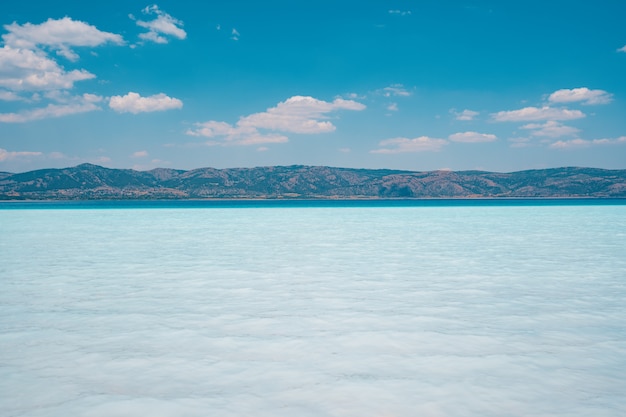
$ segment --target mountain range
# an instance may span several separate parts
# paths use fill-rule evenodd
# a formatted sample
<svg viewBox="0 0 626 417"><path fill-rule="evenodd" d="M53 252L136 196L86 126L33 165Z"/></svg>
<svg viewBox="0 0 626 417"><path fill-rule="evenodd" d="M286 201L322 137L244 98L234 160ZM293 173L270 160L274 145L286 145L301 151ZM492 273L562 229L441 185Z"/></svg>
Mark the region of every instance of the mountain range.
<svg viewBox="0 0 626 417"><path fill-rule="evenodd" d="M570 167L501 173L480 171L430 171L426 172L380 169L359 169L318 166L281 166L225 169L205 168L186 170L159 168L148 171L137 171L129 169L112 169L90 164L82 164L71 168L38 170L21 173L0 172L0 200L76 200L99 199L186 199L235 198L264 199L287 198L317 199L436 198L626 198L626 170L610 170L591 168Z"/></svg>

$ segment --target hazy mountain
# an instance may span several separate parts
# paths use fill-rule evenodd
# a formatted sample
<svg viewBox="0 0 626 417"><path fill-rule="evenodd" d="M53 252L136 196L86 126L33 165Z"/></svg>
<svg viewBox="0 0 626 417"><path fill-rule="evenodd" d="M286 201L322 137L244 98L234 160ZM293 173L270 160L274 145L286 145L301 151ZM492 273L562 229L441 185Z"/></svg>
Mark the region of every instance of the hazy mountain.
<svg viewBox="0 0 626 417"><path fill-rule="evenodd" d="M410 171L336 168L321 166L285 166L227 169L202 168L189 171L159 168L148 171L138 171L127 169L111 169L89 164L83 164L72 168L39 170L22 173L0 173L0 199L161 199L212 198L481 198L504 197L626 197L626 170L610 170L573 167L503 173L476 171L446 171L414 172Z"/></svg>

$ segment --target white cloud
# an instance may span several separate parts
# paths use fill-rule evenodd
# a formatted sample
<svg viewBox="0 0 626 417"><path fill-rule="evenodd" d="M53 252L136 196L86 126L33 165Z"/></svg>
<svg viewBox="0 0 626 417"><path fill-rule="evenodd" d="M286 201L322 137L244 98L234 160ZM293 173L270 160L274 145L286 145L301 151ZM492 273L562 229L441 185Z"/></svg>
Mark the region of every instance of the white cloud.
<svg viewBox="0 0 626 417"><path fill-rule="evenodd" d="M2 36L5 44L13 48L33 50L40 46L45 46L55 50L57 54L73 61L78 60L78 55L69 48L73 46L86 47L95 47L109 42L120 45L124 43L122 36L112 33L100 31L96 27L81 21L76 21L68 17L56 20L50 19L40 24L27 23L23 25L15 23L3 26L9 33Z"/></svg>
<svg viewBox="0 0 626 417"><path fill-rule="evenodd" d="M231 32L231 39L236 41L239 40L240 34L234 27Z"/></svg>
<svg viewBox="0 0 626 417"><path fill-rule="evenodd" d="M549 95L548 100L553 103L561 103L582 102L582 104L592 105L597 104L606 104L612 101L612 94L609 93L603 90L591 90L585 87L580 88L558 90Z"/></svg>
<svg viewBox="0 0 626 417"><path fill-rule="evenodd" d="M355 100L363 100L367 98L367 96L352 92L353 93L350 93L344 94L344 97L348 99Z"/></svg>
<svg viewBox="0 0 626 417"><path fill-rule="evenodd" d="M11 91L6 91L0 90L0 100L5 101L18 101L25 100L20 96Z"/></svg>
<svg viewBox="0 0 626 417"><path fill-rule="evenodd" d="M531 138L523 137L515 137L517 138L512 138L508 139L509 143L510 141L511 143L510 147L515 148L523 148L531 146L530 139Z"/></svg>
<svg viewBox="0 0 626 417"><path fill-rule="evenodd" d="M61 19L50 19L40 24L27 23L22 25L15 23L3 26L9 32L1 36L5 44L0 49L0 100L34 102L45 100L52 102L45 107L33 108L16 112L0 114L0 122L9 123L18 123L91 111L101 109L97 104L103 98L92 94L85 94L81 96L73 96L67 91L73 88L75 82L94 79L95 75L83 69L67 71L48 55L48 51L56 51L57 54L73 61L78 60L78 55L70 48L75 47L94 47L108 43L123 44L124 40L120 35L101 31L92 25L66 17Z"/></svg>
<svg viewBox="0 0 626 417"><path fill-rule="evenodd" d="M75 70L67 72L54 61L48 58L43 52L20 48L15 48L5 45L0 51L0 87L15 91L41 91L46 90L69 89L73 87L74 82L96 78L94 75L85 70Z"/></svg>
<svg viewBox="0 0 626 417"><path fill-rule="evenodd" d="M510 111L502 111L491 114L494 121L501 122L537 121L544 120L570 120L584 118L585 114L579 110L571 110L563 108L556 108L545 106L540 108L536 107L527 107L522 109Z"/></svg>
<svg viewBox="0 0 626 417"><path fill-rule="evenodd" d="M576 138L578 139L574 139L565 141L558 141L550 145L550 148L557 149L566 149L586 147L591 146L592 142L587 140Z"/></svg>
<svg viewBox="0 0 626 417"><path fill-rule="evenodd" d="M197 129L188 131L187 133L192 136L202 136L210 138L220 136L227 136L235 133L233 126L225 122L211 121L201 123L196 123Z"/></svg>
<svg viewBox="0 0 626 417"><path fill-rule="evenodd" d="M338 98L331 102L327 102L306 96L294 96L263 112L241 117L235 126L225 122L215 121L210 121L202 123L196 123L196 128L187 130L187 134L193 136L201 136L211 138L221 138L224 142L211 142L211 144L222 144L247 145L265 143L276 143L287 142L288 138L283 133L261 133L259 129L277 132L307 134L315 134L331 132L337 128L327 119L329 113L341 110L348 110L359 111L365 109L365 105L354 101Z"/></svg>
<svg viewBox="0 0 626 417"><path fill-rule="evenodd" d="M256 128L252 127L233 126L225 122L209 121L210 122L199 123L195 123L196 129L189 129L186 133L191 136L201 136L209 138L213 138L222 139L222 141L215 140L207 142L208 145L252 145L270 143L283 143L288 141L288 137L280 134L271 133L267 134L260 133Z"/></svg>
<svg viewBox="0 0 626 417"><path fill-rule="evenodd" d="M143 158L148 156L148 152L144 150L140 151L137 151L132 154L131 157L136 158Z"/></svg>
<svg viewBox="0 0 626 417"><path fill-rule="evenodd" d="M606 145L621 145L626 144L626 136L622 136L614 139L602 139L586 140L578 138L570 140L564 141L558 141L550 145L550 148L557 149L567 149L586 148L591 146Z"/></svg>
<svg viewBox="0 0 626 417"><path fill-rule="evenodd" d="M112 96L109 101L109 107L118 112L129 112L135 114L143 112L149 112L169 110L174 109L178 109L183 107L183 102L176 98L172 98L162 93L147 97L143 97L134 92L130 92L124 96Z"/></svg>
<svg viewBox="0 0 626 417"><path fill-rule="evenodd" d="M411 92L407 91L405 87L401 84L394 84L376 91L386 97L398 96L405 97L411 96L412 94Z"/></svg>
<svg viewBox="0 0 626 417"><path fill-rule="evenodd" d="M387 110L392 111L398 111L399 109L397 103L391 103L387 106Z"/></svg>
<svg viewBox="0 0 626 417"><path fill-rule="evenodd" d="M112 160L110 157L106 156L101 156L91 160L91 163L102 165L104 165L109 164Z"/></svg>
<svg viewBox="0 0 626 417"><path fill-rule="evenodd" d="M61 104L50 104L46 107L27 110L16 113L0 113L0 122L7 123L22 123L35 120L60 117L69 115L83 113L102 109L96 103L102 101L102 97L91 94L83 94L85 95L72 97Z"/></svg>
<svg viewBox="0 0 626 417"><path fill-rule="evenodd" d="M453 109L450 112L455 115L455 119L461 121L471 121L475 119L475 117L479 115L479 112L474 111L466 109L460 112L458 112Z"/></svg>
<svg viewBox="0 0 626 417"><path fill-rule="evenodd" d="M327 113L339 110L354 110L359 111L365 109L365 105L351 100L346 100L338 98L331 102L327 102L306 96L294 96L279 104L275 107L271 108L264 112L250 115L240 119L237 125L243 127L250 127L295 133L322 133L334 131L336 128L330 121L321 121L318 119L325 119Z"/></svg>
<svg viewBox="0 0 626 417"><path fill-rule="evenodd" d="M522 129L528 129L533 130L530 134L534 136L553 137L553 138L570 135L573 135L581 131L576 128L569 126L564 125L554 120L550 120L543 124L539 124L535 123L522 126Z"/></svg>
<svg viewBox="0 0 626 417"><path fill-rule="evenodd" d="M55 151L48 154L48 156L49 158L58 160L59 159L69 159L66 155L61 152Z"/></svg>
<svg viewBox="0 0 626 417"><path fill-rule="evenodd" d="M492 142L498 139L495 134L486 134L469 131L467 132L451 134L448 139L454 142L473 143L477 143Z"/></svg>
<svg viewBox="0 0 626 417"><path fill-rule="evenodd" d="M620 52L626 52L626 45L624 46L623 47L618 49L617 51Z"/></svg>
<svg viewBox="0 0 626 417"><path fill-rule="evenodd" d="M157 5L150 5L141 11L145 14L158 16L154 20L148 21L137 20L136 24L141 27L148 29L148 32L140 34L139 37L144 40L163 44L168 42L168 38L164 36L171 36L182 40L186 38L187 34L182 28L183 22L160 10Z"/></svg>
<svg viewBox="0 0 626 417"><path fill-rule="evenodd" d="M626 144L626 136L622 136L614 139L606 139L608 138L600 139L594 139L592 142L597 145L617 145Z"/></svg>
<svg viewBox="0 0 626 417"><path fill-rule="evenodd" d="M449 142L444 139L432 138L425 136L415 138L411 139L402 137L383 140L384 141L379 142L380 149L370 151L370 153L388 154L407 153L429 151L438 151Z"/></svg>
<svg viewBox="0 0 626 417"><path fill-rule="evenodd" d="M12 160L17 159L43 155L42 152L15 151L8 151L5 149L0 148L0 162Z"/></svg>
<svg viewBox="0 0 626 417"><path fill-rule="evenodd" d="M409 10L404 11L395 9L396 10L389 10L388 13L394 15L405 16L410 15L413 13Z"/></svg>

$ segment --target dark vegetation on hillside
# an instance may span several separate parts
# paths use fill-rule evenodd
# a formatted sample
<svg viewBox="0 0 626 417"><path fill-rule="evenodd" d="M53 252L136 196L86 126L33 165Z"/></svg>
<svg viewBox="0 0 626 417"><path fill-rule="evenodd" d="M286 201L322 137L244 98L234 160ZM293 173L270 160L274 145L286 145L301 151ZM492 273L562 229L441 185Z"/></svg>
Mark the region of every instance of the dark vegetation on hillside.
<svg viewBox="0 0 626 417"><path fill-rule="evenodd" d="M48 199L193 199L220 198L346 198L511 198L586 197L607 198L626 197L626 170L609 170L573 167L503 173L476 171L441 171L419 172L392 170L355 169L318 166L284 166L228 169L201 168L188 171L160 168L149 171L137 171L126 169L111 169L89 164L83 164L72 168L39 170L16 174L0 172L0 200L23 199L43 200Z"/></svg>

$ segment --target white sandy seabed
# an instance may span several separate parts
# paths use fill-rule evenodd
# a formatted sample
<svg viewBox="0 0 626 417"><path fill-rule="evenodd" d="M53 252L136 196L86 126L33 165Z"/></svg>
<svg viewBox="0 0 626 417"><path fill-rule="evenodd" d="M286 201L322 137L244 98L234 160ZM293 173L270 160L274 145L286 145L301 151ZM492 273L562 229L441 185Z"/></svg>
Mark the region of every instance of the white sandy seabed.
<svg viewBox="0 0 626 417"><path fill-rule="evenodd" d="M317 417L468 416L624 416L626 407L626 206L330 208L0 210L0 415L9 417L234 416Z"/></svg>

